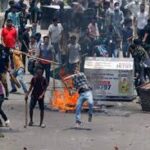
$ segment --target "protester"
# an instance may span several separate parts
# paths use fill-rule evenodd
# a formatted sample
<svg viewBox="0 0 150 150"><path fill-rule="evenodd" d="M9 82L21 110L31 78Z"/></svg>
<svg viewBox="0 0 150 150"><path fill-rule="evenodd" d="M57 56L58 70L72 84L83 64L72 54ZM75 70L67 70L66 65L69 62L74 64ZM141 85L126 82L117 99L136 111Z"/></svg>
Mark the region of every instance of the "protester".
<svg viewBox="0 0 150 150"><path fill-rule="evenodd" d="M40 32L37 32L35 35L36 40L37 44L37 48L39 48L39 46L42 42L41 36L42 36Z"/></svg>
<svg viewBox="0 0 150 150"><path fill-rule="evenodd" d="M39 45L39 47L38 51L39 55L38 57L43 59L51 61L53 57L54 49L52 45L51 44L50 42L49 44L49 38L48 36L44 36L43 38L43 42ZM49 83L50 78L50 74L51 64L50 63L43 60L39 61L43 68L44 69L47 82L48 85Z"/></svg>
<svg viewBox="0 0 150 150"><path fill-rule="evenodd" d="M23 5L21 12L19 14L19 18L20 24L19 31L20 41L22 36L22 35L25 30L25 26L26 26L29 19L30 19L30 15L27 11L26 8L27 10L27 6L25 5Z"/></svg>
<svg viewBox="0 0 150 150"><path fill-rule="evenodd" d="M99 38L100 35L98 25L95 18L93 18L88 26L88 35L91 41L90 50L90 55L91 57L93 53L94 45L95 41Z"/></svg>
<svg viewBox="0 0 150 150"><path fill-rule="evenodd" d="M129 47L128 53L128 57L130 53L131 54L134 60L135 75L136 73L139 77L140 81L141 84L145 82L144 76L145 60L146 62L148 58L149 60L149 58L148 54L145 50L141 45L141 41L139 39L135 39L133 45L132 43ZM148 74L149 78L150 78L150 77Z"/></svg>
<svg viewBox="0 0 150 150"><path fill-rule="evenodd" d="M74 71L74 70L79 64L81 56L81 47L77 41L76 36L72 36L70 39L70 43L68 45L68 53L69 67L71 69L69 69L71 72Z"/></svg>
<svg viewBox="0 0 150 150"><path fill-rule="evenodd" d="M137 12L137 14L134 19L134 22L137 22L137 32L139 39L141 39L142 40L144 36L144 28L147 24L148 18L148 13L145 9L145 4L142 3L140 6L140 10L141 11Z"/></svg>
<svg viewBox="0 0 150 150"><path fill-rule="evenodd" d="M30 33L29 33L32 26L28 25L26 25L25 28L25 30L22 35L21 44L21 51L27 53L28 53L29 49L30 39ZM26 55L23 55L22 57L23 63L26 69Z"/></svg>
<svg viewBox="0 0 150 150"><path fill-rule="evenodd" d="M62 37L63 28L61 24L62 23L58 23L58 19L56 18L53 19L53 24L50 25L48 29L48 34L50 41L54 47L55 51L56 56L55 54L55 56L57 61L60 63L62 62L61 59L60 43L60 41Z"/></svg>
<svg viewBox="0 0 150 150"><path fill-rule="evenodd" d="M5 27L5 24L8 18L8 14L13 11L12 10L12 9L15 3L14 0L10 0L9 3L9 8L5 11L4 20L2 27Z"/></svg>
<svg viewBox="0 0 150 150"><path fill-rule="evenodd" d="M32 35L36 35L35 34L37 30L37 26L41 18L41 12L39 8L38 9L36 0L32 0L30 4L29 13L30 11L30 21L32 25Z"/></svg>
<svg viewBox="0 0 150 150"><path fill-rule="evenodd" d="M30 108L30 119L29 126L33 126L34 125L33 118L33 111L35 107L37 102L38 102L40 110L40 124L39 126L43 128L45 127L45 124L43 123L44 117L44 96L46 91L47 85L46 79L42 76L43 74L43 68L41 67L37 67L36 72L36 73L33 78L32 78L30 87L28 93L26 95L25 99L27 100L30 93L31 93Z"/></svg>
<svg viewBox="0 0 150 150"><path fill-rule="evenodd" d="M8 13L8 19L11 19L14 27L15 27L18 31L20 27L20 23L19 12L17 12L17 10L16 6L13 6L12 9L12 11Z"/></svg>
<svg viewBox="0 0 150 150"><path fill-rule="evenodd" d="M124 19L124 15L122 11L121 12L119 5L121 4L119 2L115 2L114 5L114 11L112 15L112 24L114 28L116 33L117 33L120 38L120 42L122 37L121 31L123 26Z"/></svg>
<svg viewBox="0 0 150 150"><path fill-rule="evenodd" d="M145 35L144 33L143 43L145 44L145 48L150 56L150 19L148 19L148 23L145 27L144 29Z"/></svg>
<svg viewBox="0 0 150 150"><path fill-rule="evenodd" d="M15 49L17 42L19 43L18 40L18 35L17 31L15 27L13 27L12 21L13 20L9 19L8 18L6 27L2 28L1 36L1 40L2 44L6 47L6 52L9 56L10 55L11 68L15 67L13 65L13 63L12 56L10 52L11 49Z"/></svg>
<svg viewBox="0 0 150 150"><path fill-rule="evenodd" d="M35 64L36 60L32 58L32 56L35 57L39 56L38 55L38 45L36 39L36 37L35 36L31 36L30 38L29 49L29 53L31 56L31 58L29 58L28 63L28 70L33 76L34 72Z"/></svg>
<svg viewBox="0 0 150 150"><path fill-rule="evenodd" d="M6 115L2 109L2 105L4 101L4 95L2 83L1 78L1 74L0 77L0 114L5 122L5 125L8 126L10 125L10 122ZM0 126L3 126L1 119L0 120Z"/></svg>
<svg viewBox="0 0 150 150"><path fill-rule="evenodd" d="M20 51L12 51L13 55L14 69L12 75L13 73L13 76L19 80L19 82L21 85L25 94L27 93L27 86L24 79L25 71L25 70L22 60L22 55ZM12 89L10 92L10 93L14 93L17 92L17 89L13 81L11 81L11 85Z"/></svg>
<svg viewBox="0 0 150 150"><path fill-rule="evenodd" d="M132 20L130 19L126 19L124 23L124 26L122 32L123 39L122 44L123 53L123 57L127 57L128 53L127 55L128 51L128 48L131 43L132 43L133 35L132 24Z"/></svg>
<svg viewBox="0 0 150 150"><path fill-rule="evenodd" d="M5 90L5 99L8 99L9 93L8 89L7 76L7 70L9 66L9 56L6 52L6 50L7 52L6 47L4 47L1 43L0 45L0 71L1 81Z"/></svg>
<svg viewBox="0 0 150 150"><path fill-rule="evenodd" d="M93 97L92 93L91 88L84 73L79 72L77 68L74 70L74 74L65 78L65 80L70 79L68 78L72 78L74 83L74 87L75 87L79 94L79 96L76 107L76 112L75 117L76 123L76 127L79 127L81 124L81 111L83 103L87 100L89 104L89 114L88 121L90 122L92 121L93 105Z"/></svg>
<svg viewBox="0 0 150 150"><path fill-rule="evenodd" d="M16 28L13 26L13 23L11 19L9 19L8 18L6 27L2 28L1 37L1 41L4 46L10 49L13 48L11 49L15 48L17 41L17 39L18 37Z"/></svg>

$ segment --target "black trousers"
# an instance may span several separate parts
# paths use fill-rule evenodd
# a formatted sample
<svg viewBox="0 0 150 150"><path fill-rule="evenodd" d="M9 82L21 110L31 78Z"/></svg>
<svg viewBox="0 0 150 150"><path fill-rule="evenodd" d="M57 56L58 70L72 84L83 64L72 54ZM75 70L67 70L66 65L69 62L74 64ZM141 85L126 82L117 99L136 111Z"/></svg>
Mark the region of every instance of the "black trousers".
<svg viewBox="0 0 150 150"><path fill-rule="evenodd" d="M1 95L0 98L0 114L5 122L6 120L7 122L7 118L8 119L6 115L2 109L2 105L4 101L4 95Z"/></svg>

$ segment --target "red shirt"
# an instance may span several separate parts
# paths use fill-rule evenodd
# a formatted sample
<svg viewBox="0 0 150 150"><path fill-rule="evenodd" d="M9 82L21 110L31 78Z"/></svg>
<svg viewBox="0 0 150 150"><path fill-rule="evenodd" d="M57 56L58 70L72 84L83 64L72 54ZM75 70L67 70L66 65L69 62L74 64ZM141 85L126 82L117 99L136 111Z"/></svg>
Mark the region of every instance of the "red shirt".
<svg viewBox="0 0 150 150"><path fill-rule="evenodd" d="M4 27L2 30L1 37L2 35L3 41L6 47L11 48L15 48L17 36L17 30L13 27L7 28L9 27Z"/></svg>

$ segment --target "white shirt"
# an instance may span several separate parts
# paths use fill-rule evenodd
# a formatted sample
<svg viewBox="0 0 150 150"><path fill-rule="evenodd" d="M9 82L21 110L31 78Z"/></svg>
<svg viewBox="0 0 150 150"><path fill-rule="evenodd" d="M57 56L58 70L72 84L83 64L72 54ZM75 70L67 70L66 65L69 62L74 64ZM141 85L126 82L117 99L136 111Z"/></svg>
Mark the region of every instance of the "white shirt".
<svg viewBox="0 0 150 150"><path fill-rule="evenodd" d="M58 43L59 42L61 38L61 34L63 30L63 28L61 24L59 23L58 22L57 26L53 26L55 25L53 24L50 25L48 30L51 36L50 39L51 39L51 43Z"/></svg>
<svg viewBox="0 0 150 150"><path fill-rule="evenodd" d="M139 12L138 11L136 19L137 21L137 28L140 29L145 29L143 28L147 25L148 17L148 13L146 12L143 13Z"/></svg>
<svg viewBox="0 0 150 150"><path fill-rule="evenodd" d="M74 45L70 43L69 45L68 43L69 57L69 63L72 64L76 63L80 61L80 54L81 48L79 44L78 43L74 44Z"/></svg>

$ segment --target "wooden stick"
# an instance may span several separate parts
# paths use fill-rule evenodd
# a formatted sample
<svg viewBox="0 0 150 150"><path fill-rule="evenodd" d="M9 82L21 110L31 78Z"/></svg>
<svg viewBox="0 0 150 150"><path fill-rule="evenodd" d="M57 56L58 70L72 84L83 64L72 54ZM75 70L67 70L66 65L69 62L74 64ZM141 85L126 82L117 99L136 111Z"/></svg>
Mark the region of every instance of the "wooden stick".
<svg viewBox="0 0 150 150"><path fill-rule="evenodd" d="M25 123L24 128L27 128L28 122L28 103L26 99L25 102Z"/></svg>
<svg viewBox="0 0 150 150"><path fill-rule="evenodd" d="M34 56L30 55L29 53L23 52L19 50L13 50L13 52L18 52L31 58L35 60L44 61L48 63L52 63L56 65L61 65L59 63L49 60L41 58Z"/></svg>

